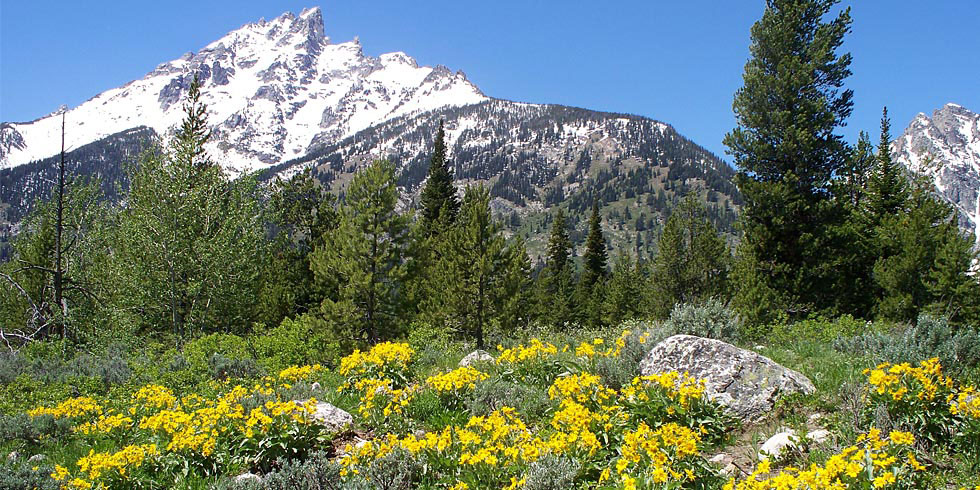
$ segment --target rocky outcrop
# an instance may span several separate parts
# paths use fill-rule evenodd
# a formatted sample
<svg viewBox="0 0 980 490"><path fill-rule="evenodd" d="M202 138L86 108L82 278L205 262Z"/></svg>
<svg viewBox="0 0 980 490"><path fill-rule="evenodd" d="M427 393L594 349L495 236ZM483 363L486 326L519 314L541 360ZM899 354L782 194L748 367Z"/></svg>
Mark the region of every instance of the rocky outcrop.
<svg viewBox="0 0 980 490"><path fill-rule="evenodd" d="M486 351L482 350L476 350L467 355L459 362L458 367L464 367L469 366L477 362L494 362L494 357Z"/></svg>
<svg viewBox="0 0 980 490"><path fill-rule="evenodd" d="M651 349L641 363L641 373L647 375L670 371L687 372L691 375L706 381L706 395L726 408L729 412L743 420L751 421L763 418L772 408L777 400L785 394L798 393L812 394L816 389L810 380L800 373L782 366L766 357L721 341L687 335L675 335L661 342Z"/></svg>
<svg viewBox="0 0 980 490"><path fill-rule="evenodd" d="M932 113L931 118L923 113L917 115L899 138L891 144L892 157L914 174L928 177L934 184L938 194L958 212L961 229L976 236L980 211L980 115L958 105L950 103Z"/></svg>
<svg viewBox="0 0 980 490"><path fill-rule="evenodd" d="M311 415L312 419L321 424L332 431L340 431L353 423L353 418L351 414L327 402L318 402L315 407L314 411ZM306 401L295 400L296 404L304 405Z"/></svg>

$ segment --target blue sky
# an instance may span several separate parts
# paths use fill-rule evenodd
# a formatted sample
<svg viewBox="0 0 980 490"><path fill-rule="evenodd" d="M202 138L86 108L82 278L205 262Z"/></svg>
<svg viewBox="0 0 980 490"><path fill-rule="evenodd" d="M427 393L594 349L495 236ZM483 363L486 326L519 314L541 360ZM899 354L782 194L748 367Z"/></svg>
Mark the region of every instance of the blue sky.
<svg viewBox="0 0 980 490"><path fill-rule="evenodd" d="M403 50L424 65L442 64L462 71L489 96L521 101L564 104L599 110L639 114L670 123L683 134L728 160L721 139L733 127L732 94L741 84L742 68L748 55L749 28L763 10L764 0L580 1L360 1L318 0L292 1L222 0L149 2L0 0L0 121L26 121L45 115L63 104L75 106L98 93L141 77L161 63L198 49L243 24L318 4L323 8L326 34L338 43L358 36L367 55ZM853 75L846 84L855 91L855 111L843 133L853 142L862 128L876 135L882 105L888 105L897 135L918 112L930 113L950 101L980 112L980 2L973 0L852 0L853 31L843 47L854 55Z"/></svg>

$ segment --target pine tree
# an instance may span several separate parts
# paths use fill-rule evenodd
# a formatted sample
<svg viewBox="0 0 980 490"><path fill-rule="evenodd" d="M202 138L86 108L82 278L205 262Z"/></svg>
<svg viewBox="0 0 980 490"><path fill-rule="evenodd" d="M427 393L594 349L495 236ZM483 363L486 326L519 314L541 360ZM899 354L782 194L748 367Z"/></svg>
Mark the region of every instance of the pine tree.
<svg viewBox="0 0 980 490"><path fill-rule="evenodd" d="M628 255L619 255L607 286L608 291L605 296L604 313L604 324L609 325L618 325L626 320L642 318L647 314L646 305L641 299L644 294L644 286L647 281L643 274L643 268L641 264L634 260Z"/></svg>
<svg viewBox="0 0 980 490"><path fill-rule="evenodd" d="M744 201L740 224L743 234L739 259L751 262L737 270L754 272L739 278L735 304L746 317L752 312L761 313L754 304L761 290L776 302L762 318L746 318L751 323L765 322L778 312L798 315L834 307L840 299L833 285L839 283L834 268L826 266L837 254L826 230L842 217L831 193L833 180L848 158L848 148L836 130L845 123L852 110L852 91L842 89L844 79L850 75L850 54L837 55L851 22L848 8L829 21L823 21L837 0L770 0L761 19L751 28L751 57L744 68L743 85L736 93L733 106L738 126L724 140L739 169L736 182Z"/></svg>
<svg viewBox="0 0 980 490"><path fill-rule="evenodd" d="M586 241L586 248L583 258L584 271L581 283L590 289L594 286L605 279L608 273L607 266L608 257L605 240L601 227L601 219L599 213L598 201L593 201L592 211L589 222L589 231Z"/></svg>
<svg viewBox="0 0 980 490"><path fill-rule="evenodd" d="M336 209L336 198L319 184L310 169L296 174L287 180L276 179L271 186L271 195L266 208L269 214L268 221L275 232L264 267L261 293L257 299L260 321L269 325L278 325L283 319L307 312L320 304L325 293L317 290L313 273L309 265L309 254L317 247L321 246L327 234L337 226L339 218Z"/></svg>
<svg viewBox="0 0 980 490"><path fill-rule="evenodd" d="M563 211L559 208L556 212L553 221L548 246L548 255L546 266L556 273L568 271L571 266L571 253L572 245L568 233L567 226Z"/></svg>
<svg viewBox="0 0 980 490"><path fill-rule="evenodd" d="M869 181L869 195L867 212L873 227L882 222L887 217L892 216L900 212L908 199L907 179L897 162L892 161L890 150L890 123L887 112L887 108L883 108L881 122L880 142L877 149L876 164Z"/></svg>
<svg viewBox="0 0 980 490"><path fill-rule="evenodd" d="M444 242L440 261L432 273L437 275L438 294L429 295L438 302L430 307L467 336L475 340L478 348L485 348L485 336L488 326L503 315L508 301L515 292L513 288L520 288L520 272L515 272L513 267L522 268L520 264L511 265L511 261L521 258L509 251L501 231L502 225L491 216L489 192L482 186L467 188L456 226L450 230Z"/></svg>
<svg viewBox="0 0 980 490"><path fill-rule="evenodd" d="M456 189L453 184L453 173L447 160L447 150L445 142L445 133L444 124L441 120L435 140L432 157L431 157L427 181L421 193L421 221L424 232L427 236L439 233L437 225L440 220L440 216L445 216L448 223L452 224L455 220L460 208L460 203L458 199Z"/></svg>
<svg viewBox="0 0 980 490"><path fill-rule="evenodd" d="M200 100L200 83L196 76L189 89L184 121L167 151L157 148L144 153L130 177L131 185L120 220L121 287L126 292L118 296L123 311L139 311L138 321L151 328L168 325L179 341L193 333L207 331L242 331L254 321L255 305L253 299L257 293L259 258L264 245L257 195L259 186L253 175L229 180L203 150L208 137L205 105Z"/></svg>
<svg viewBox="0 0 980 490"><path fill-rule="evenodd" d="M572 247L564 214L559 207L555 214L547 247L547 257L545 265L539 275L535 284L536 292L536 299L535 304L539 307L538 316L552 326L565 326L573 321L575 315L572 299L575 284L573 276Z"/></svg>
<svg viewBox="0 0 980 490"><path fill-rule="evenodd" d="M845 198L850 207L854 210L862 210L867 196L870 177L875 168L877 160L873 146L868 135L865 131L860 131L858 141L849 158L845 169L843 169L841 187L836 194Z"/></svg>
<svg viewBox="0 0 980 490"><path fill-rule="evenodd" d="M658 244L658 255L654 258L651 289L654 295L654 315L663 318L667 316L675 304L702 301L712 297L725 298L728 294L728 277L730 266L730 254L724 239L708 219L706 211L693 195L689 195L672 212L666 223Z"/></svg>
<svg viewBox="0 0 980 490"><path fill-rule="evenodd" d="M395 337L399 332L401 303L399 294L406 274L405 253L409 236L410 217L397 211L399 192L397 188L394 166L386 161L377 161L356 174L347 190L345 202L341 209L339 226L327 235L322 246L316 248L310 257L310 266L319 285L335 285L337 294L324 299L320 309L323 314L349 329L337 334L373 344L381 340Z"/></svg>

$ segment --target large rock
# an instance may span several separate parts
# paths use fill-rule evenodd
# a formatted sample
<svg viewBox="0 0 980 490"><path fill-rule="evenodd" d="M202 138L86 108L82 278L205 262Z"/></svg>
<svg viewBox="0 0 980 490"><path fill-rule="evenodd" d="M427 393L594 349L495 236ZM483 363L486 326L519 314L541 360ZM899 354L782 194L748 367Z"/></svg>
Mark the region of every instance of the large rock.
<svg viewBox="0 0 980 490"><path fill-rule="evenodd" d="M721 341L686 335L674 335L654 346L641 363L641 373L647 375L670 371L687 372L694 377L706 380L706 393L708 397L726 407L733 414L741 419L751 421L760 419L771 409L778 398L785 394L800 392L810 394L816 391L811 381L800 373L784 367L766 357Z"/></svg>
<svg viewBox="0 0 980 490"><path fill-rule="evenodd" d="M494 357L485 350L476 350L465 356L458 364L459 367L464 367L469 366L477 362L494 362Z"/></svg>
<svg viewBox="0 0 980 490"><path fill-rule="evenodd" d="M317 402L315 409L311 416L316 421L333 431L339 431L353 423L353 417L347 412L326 402ZM296 404L305 405L306 401L295 400Z"/></svg>

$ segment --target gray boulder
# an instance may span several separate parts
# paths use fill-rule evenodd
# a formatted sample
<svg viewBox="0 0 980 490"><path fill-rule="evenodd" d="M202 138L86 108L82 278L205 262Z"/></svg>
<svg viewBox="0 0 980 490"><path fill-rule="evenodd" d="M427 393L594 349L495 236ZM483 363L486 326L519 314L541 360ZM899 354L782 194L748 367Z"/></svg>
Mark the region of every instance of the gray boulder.
<svg viewBox="0 0 980 490"><path fill-rule="evenodd" d="M235 477L234 480L235 483L241 485L249 483L260 484L262 483L262 479L259 475L252 473L248 472L248 473L241 474Z"/></svg>
<svg viewBox="0 0 980 490"><path fill-rule="evenodd" d="M670 371L687 372L694 377L706 380L706 396L726 407L729 412L743 420L754 421L763 418L772 408L777 399L784 394L801 392L807 394L813 393L815 389L811 381L800 373L784 367L766 357L721 341L686 335L674 335L654 346L641 362L641 373L647 375Z"/></svg>
<svg viewBox="0 0 980 490"><path fill-rule="evenodd" d="M464 367L469 366L477 362L494 362L494 357L486 351L482 350L476 350L467 355L459 362L458 367Z"/></svg>
<svg viewBox="0 0 980 490"><path fill-rule="evenodd" d="M326 402L317 402L315 409L311 416L313 420L323 425L333 431L339 431L353 423L353 417L347 412ZM293 400L298 404L302 405L306 403L306 400Z"/></svg>

